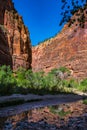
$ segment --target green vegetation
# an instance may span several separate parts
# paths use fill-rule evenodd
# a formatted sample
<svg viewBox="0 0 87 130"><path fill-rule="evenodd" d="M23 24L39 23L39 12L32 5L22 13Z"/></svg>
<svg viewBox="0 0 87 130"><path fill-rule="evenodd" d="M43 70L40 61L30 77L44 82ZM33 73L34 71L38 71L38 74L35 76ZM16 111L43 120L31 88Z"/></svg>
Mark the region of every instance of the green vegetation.
<svg viewBox="0 0 87 130"><path fill-rule="evenodd" d="M9 66L7 66L9 67L4 66L0 67L0 95L8 95L12 94L13 90L14 91L16 84L16 80Z"/></svg>
<svg viewBox="0 0 87 130"><path fill-rule="evenodd" d="M58 114L60 117L64 117L69 114L71 113L71 111L67 111L61 110L63 111L58 112Z"/></svg>
<svg viewBox="0 0 87 130"><path fill-rule="evenodd" d="M70 111L65 111L61 108L57 106L50 106L49 108L51 113L52 112L54 114L56 114L60 117L64 117L72 112Z"/></svg>
<svg viewBox="0 0 87 130"><path fill-rule="evenodd" d="M70 72L67 68L63 67L62 67L58 69L54 69L50 72L47 74L46 74L43 72L32 72L32 70L26 70L22 68L19 68L17 71L13 72L12 71L9 66L3 66L1 67L0 68L0 94L1 96L6 95L10 95L15 93L15 94L19 93L22 94L26 94L31 93L43 95L46 94L50 94L67 93L71 93L73 89L76 89L85 92L87 92L87 79L85 79L81 81L77 82L76 80L72 79L68 79L69 74L70 76Z"/></svg>
<svg viewBox="0 0 87 130"><path fill-rule="evenodd" d="M84 99L83 102L83 104L87 105L87 99Z"/></svg>
<svg viewBox="0 0 87 130"><path fill-rule="evenodd" d="M83 92L87 92L87 79L84 79L80 81L75 83L76 84L75 87L76 89ZM74 80L74 82L75 82L75 81Z"/></svg>

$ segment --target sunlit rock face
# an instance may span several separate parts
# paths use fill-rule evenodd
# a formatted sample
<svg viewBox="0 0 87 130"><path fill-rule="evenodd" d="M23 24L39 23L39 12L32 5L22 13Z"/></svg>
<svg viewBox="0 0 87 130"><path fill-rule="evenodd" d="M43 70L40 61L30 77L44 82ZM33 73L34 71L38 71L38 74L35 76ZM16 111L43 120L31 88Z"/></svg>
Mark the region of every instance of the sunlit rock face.
<svg viewBox="0 0 87 130"><path fill-rule="evenodd" d="M22 67L27 68L25 69L31 68L32 55L31 52L31 43L28 30L25 26L23 22L22 18L17 12L14 8L14 6L11 0L0 0L0 6L1 4L0 11L0 29L2 33L0 35L0 48L1 52L0 61L1 66L3 64L9 65L14 69L16 69L21 66ZM3 60L2 56L3 54L3 57L7 60ZM7 62L8 60L8 64ZM4 50L6 51L3 51Z"/></svg>
<svg viewBox="0 0 87 130"><path fill-rule="evenodd" d="M60 33L53 38L50 39L46 41L35 47L32 47L32 65L33 71L42 71L48 72L52 69L54 68L58 68L62 66L68 67L71 71L74 78L83 78L87 77L87 22L85 22L85 26L86 27L82 28L73 24L72 26L68 27L68 24L66 24Z"/></svg>

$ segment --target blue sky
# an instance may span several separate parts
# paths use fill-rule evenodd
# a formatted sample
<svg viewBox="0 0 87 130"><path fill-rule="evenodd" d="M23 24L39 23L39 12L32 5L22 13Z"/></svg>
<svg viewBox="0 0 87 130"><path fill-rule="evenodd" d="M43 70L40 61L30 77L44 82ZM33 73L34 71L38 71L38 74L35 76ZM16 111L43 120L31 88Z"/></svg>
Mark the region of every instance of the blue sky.
<svg viewBox="0 0 87 130"><path fill-rule="evenodd" d="M42 41L44 41L44 40L49 38L53 36L58 32L60 31L62 27L58 25L60 24L59 23L61 19L61 14L60 16L61 10L61 3L60 1L62 0L13 0L15 7L19 13L23 18L25 24L28 28L30 33L30 37L31 39L32 45L35 45Z"/></svg>

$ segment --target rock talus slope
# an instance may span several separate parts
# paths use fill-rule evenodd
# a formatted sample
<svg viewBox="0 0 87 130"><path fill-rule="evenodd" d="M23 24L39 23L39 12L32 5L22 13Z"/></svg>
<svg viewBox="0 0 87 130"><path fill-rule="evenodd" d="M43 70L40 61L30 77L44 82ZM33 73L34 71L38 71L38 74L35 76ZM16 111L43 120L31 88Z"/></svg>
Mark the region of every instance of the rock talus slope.
<svg viewBox="0 0 87 130"><path fill-rule="evenodd" d="M74 24L70 27L68 27L68 24L66 24L60 33L53 38L50 39L46 41L35 47L32 47L32 65L33 71L42 71L48 72L52 69L54 68L58 68L62 66L64 66L70 69L72 73L73 77L78 78L83 78L87 77L87 22L85 22L85 26L86 27L82 28L78 26L75 26Z"/></svg>
<svg viewBox="0 0 87 130"><path fill-rule="evenodd" d="M17 12L14 8L14 5L11 0L0 0L0 5L3 5L0 8L0 65L7 64L5 65L9 65L14 69L16 69L21 66L27 69L30 68L31 68L32 55L31 52L31 43L28 30L25 26L23 22L22 18Z"/></svg>

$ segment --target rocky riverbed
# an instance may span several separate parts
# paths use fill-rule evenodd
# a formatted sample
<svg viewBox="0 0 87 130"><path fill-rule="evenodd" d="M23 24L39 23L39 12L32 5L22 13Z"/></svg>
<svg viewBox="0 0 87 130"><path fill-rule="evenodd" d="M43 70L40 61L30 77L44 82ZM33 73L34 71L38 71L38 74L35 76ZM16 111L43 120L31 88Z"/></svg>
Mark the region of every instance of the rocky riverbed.
<svg viewBox="0 0 87 130"><path fill-rule="evenodd" d="M17 122L13 120L10 120L10 119L5 122L3 130L87 130L87 105L83 103L82 99L81 101L79 101L71 103L62 104L57 106L53 106L52 108L52 106L41 108L36 108L32 110L30 110L27 114L27 116L23 119Z"/></svg>

